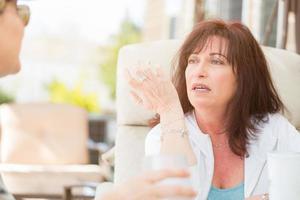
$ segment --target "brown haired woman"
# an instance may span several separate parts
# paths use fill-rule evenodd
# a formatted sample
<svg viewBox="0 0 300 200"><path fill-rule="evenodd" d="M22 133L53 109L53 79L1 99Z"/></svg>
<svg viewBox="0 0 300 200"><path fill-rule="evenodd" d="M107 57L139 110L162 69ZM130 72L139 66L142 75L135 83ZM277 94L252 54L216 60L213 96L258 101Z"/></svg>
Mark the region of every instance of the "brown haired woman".
<svg viewBox="0 0 300 200"><path fill-rule="evenodd" d="M231 200L248 199L268 199L268 189L269 185L266 168L266 154L271 151L300 151L300 136L297 131L280 113L283 109L283 105L276 91L272 82L265 57L259 45L247 27L239 23L226 23L222 21L206 21L197 25L184 42L179 52L178 64L174 69L173 83L159 68L156 72L150 69L138 69L135 75L128 73L129 83L133 89L132 94L138 103L147 108L156 112L160 115L160 123L151 130L146 139L146 155L165 154L184 154L188 159L193 169L197 171L196 178L199 182L197 199ZM138 80L135 76L140 76L142 80Z"/></svg>

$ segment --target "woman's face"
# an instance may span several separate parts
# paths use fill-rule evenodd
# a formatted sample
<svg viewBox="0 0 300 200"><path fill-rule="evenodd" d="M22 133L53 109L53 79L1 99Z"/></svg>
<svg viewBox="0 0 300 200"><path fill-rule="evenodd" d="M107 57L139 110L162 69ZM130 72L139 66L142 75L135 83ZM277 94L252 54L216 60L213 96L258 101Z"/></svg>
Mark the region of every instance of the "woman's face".
<svg viewBox="0 0 300 200"><path fill-rule="evenodd" d="M221 37L213 36L200 52L191 54L188 59L188 65L186 69L185 73L187 92L189 100L195 109L200 108L226 109L231 99L235 93L237 85L235 75L233 71L233 67L228 63L226 56L226 45L227 41Z"/></svg>
<svg viewBox="0 0 300 200"><path fill-rule="evenodd" d="M0 76L4 76L10 74L17 73L20 69L20 62L19 57L21 46L21 44L24 32L24 24L19 16L18 16L16 8L16 1L12 0L6 2L6 7L0 15L0 72Z"/></svg>

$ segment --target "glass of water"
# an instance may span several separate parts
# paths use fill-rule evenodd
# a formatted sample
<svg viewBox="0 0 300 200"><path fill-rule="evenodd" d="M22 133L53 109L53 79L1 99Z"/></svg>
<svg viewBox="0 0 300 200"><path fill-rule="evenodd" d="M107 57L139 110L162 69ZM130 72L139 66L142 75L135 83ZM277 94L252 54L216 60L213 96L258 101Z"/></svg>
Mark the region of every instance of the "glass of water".
<svg viewBox="0 0 300 200"><path fill-rule="evenodd" d="M185 156L175 155L157 155L153 156L146 156L144 159L143 166L143 170L146 171L154 170L173 169L183 169L188 170L189 168L187 160ZM187 178L169 178L162 181L158 184L178 185L182 186L186 186L193 187L192 182L190 177L185 177ZM166 200L193 200L190 198L175 197L173 198L169 198Z"/></svg>

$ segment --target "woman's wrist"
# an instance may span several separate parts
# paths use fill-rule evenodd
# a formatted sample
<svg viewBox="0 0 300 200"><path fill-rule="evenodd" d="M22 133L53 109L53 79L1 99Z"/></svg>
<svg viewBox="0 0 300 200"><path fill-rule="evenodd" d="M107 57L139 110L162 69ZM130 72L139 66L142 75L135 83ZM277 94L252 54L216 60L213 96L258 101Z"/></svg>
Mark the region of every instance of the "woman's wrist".
<svg viewBox="0 0 300 200"><path fill-rule="evenodd" d="M181 104L179 100L175 100L171 102L170 102L164 106L163 106L157 111L160 116L161 120L168 121L172 121L180 119L184 117L184 114L182 109Z"/></svg>
<svg viewBox="0 0 300 200"><path fill-rule="evenodd" d="M161 102L160 106L158 108L157 113L161 115L161 114L166 113L167 113L173 110L174 106L177 106L175 107L180 106L181 108L181 106L178 96L177 97L173 97L173 99L171 101Z"/></svg>

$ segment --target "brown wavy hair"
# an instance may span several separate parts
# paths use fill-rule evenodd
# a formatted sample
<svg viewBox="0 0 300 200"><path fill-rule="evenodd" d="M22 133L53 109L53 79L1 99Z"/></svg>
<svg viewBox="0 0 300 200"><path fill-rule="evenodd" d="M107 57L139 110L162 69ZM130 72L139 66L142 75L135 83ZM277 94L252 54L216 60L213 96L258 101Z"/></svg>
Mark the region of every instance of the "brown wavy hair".
<svg viewBox="0 0 300 200"><path fill-rule="evenodd" d="M248 155L247 147L249 143L250 139L256 139L259 133L258 128L260 123L266 123L268 114L275 113L283 111L284 106L273 84L266 60L261 48L247 27L239 22L225 22L221 20L211 20L209 21L204 21L196 25L193 30L188 36L181 47L174 61L173 70L173 83L177 90L184 113L190 112L194 109L188 98L186 85L185 72L188 63L188 59L191 54L196 51L201 51L213 36L217 36L227 40L227 58L229 63L232 67L237 79L237 89L229 105L227 115L227 119L225 127L229 137L229 145L232 152L239 156L243 156ZM159 116L152 120L154 124L159 122Z"/></svg>

